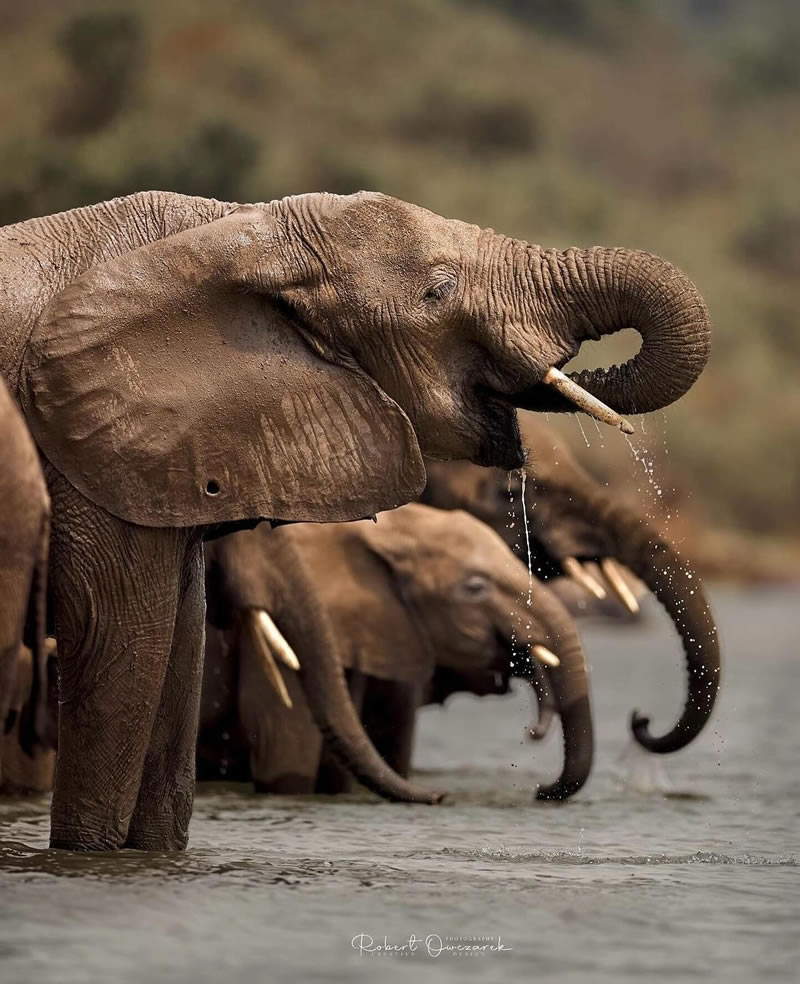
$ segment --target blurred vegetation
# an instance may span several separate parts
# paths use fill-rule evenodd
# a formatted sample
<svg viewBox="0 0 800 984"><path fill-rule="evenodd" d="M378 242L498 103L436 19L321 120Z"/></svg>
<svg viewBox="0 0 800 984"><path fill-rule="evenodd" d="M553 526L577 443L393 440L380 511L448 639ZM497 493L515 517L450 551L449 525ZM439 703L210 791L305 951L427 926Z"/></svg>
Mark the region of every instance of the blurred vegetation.
<svg viewBox="0 0 800 984"><path fill-rule="evenodd" d="M798 451L800 332L800 17L796 0L672 0L382 0L292 0L149 0L91 3L78 0L0 0L0 222L5 223L151 187L251 202L320 188L344 193L368 186L536 242L557 246L602 242L644 248L666 255L697 280L716 322L714 352L708 372L688 396L668 412L668 443L653 450L670 486L697 530L718 539L728 531L800 542L800 455ZM632 460L626 443L610 434L595 466L628 478ZM629 354L622 336L602 345L609 362Z"/></svg>

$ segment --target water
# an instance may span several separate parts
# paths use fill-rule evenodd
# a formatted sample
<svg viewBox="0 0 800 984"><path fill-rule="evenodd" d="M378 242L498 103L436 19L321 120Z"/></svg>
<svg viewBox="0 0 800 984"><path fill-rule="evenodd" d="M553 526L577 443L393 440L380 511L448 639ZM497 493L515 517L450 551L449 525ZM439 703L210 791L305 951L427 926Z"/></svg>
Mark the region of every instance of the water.
<svg viewBox="0 0 800 984"><path fill-rule="evenodd" d="M528 593L526 603L529 609L532 605L533 576L532 567L532 558L530 540L530 531L527 513L526 490L526 472L523 468L520 473L521 475L521 491L522 523L525 533L525 537L527 558L528 580Z"/></svg>
<svg viewBox="0 0 800 984"><path fill-rule="evenodd" d="M440 983L465 980L599 982L797 979L800 902L800 792L797 781L797 594L789 591L713 593L726 655L721 702L712 725L692 747L669 759L646 760L632 747L625 730L631 707L653 713L654 726L668 726L679 706L679 657L671 631L653 612L643 628L587 627L584 633L593 679L597 727L597 767L586 789L571 803L531 805L533 784L558 768L558 730L543 746L521 739L530 709L525 689L508 698L458 698L445 709L427 709L419 731L419 781L454 791L453 802L440 808L379 803L371 798L261 798L225 785L200 791L188 851L182 855L74 855L46 850L46 801L18 801L0 805L0 981L7 982L187 982L421 980ZM414 954L360 955L350 943L362 933L397 946L415 937L488 937L512 949L472 956L428 955L423 943Z"/></svg>

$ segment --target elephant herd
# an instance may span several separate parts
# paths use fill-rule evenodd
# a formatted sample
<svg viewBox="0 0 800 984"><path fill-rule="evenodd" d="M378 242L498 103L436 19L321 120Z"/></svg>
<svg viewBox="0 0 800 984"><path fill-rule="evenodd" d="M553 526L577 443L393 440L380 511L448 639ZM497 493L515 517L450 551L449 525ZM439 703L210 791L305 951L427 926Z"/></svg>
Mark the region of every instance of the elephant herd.
<svg viewBox="0 0 800 984"><path fill-rule="evenodd" d="M720 656L713 619L700 582L658 530L587 473L531 411L582 410L629 433L623 414L648 413L679 399L701 374L711 348L708 312L692 282L663 259L625 249L546 250L377 194L297 196L252 207L150 191L0 229L0 718L0 790L52 790L51 847L78 850L181 850L186 844L196 778L248 781L264 793L342 792L357 781L388 799L436 803L446 791L421 788L409 779L417 711L459 692L503 694L517 677L529 687L537 712L528 734L539 740L558 716L565 746L561 774L538 786L539 799L566 799L586 784L594 759L591 686L575 617L597 605L635 617L641 592L651 591L671 617L686 658L686 699L670 731L653 736L646 716L633 712L632 735L649 752L670 753L693 741L711 715L719 684ZM642 349L624 365L570 375L561 371L583 342L630 327L640 332Z"/></svg>

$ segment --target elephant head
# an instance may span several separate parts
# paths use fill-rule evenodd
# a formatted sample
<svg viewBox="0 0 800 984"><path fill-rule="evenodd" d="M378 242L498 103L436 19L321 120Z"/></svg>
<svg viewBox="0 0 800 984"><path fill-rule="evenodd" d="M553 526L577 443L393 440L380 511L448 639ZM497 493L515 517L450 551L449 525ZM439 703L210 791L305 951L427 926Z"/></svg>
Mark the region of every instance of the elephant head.
<svg viewBox="0 0 800 984"><path fill-rule="evenodd" d="M624 366L576 375L575 381L622 413L644 413L664 406L684 394L701 372L709 354L709 322L704 302L687 278L654 255L620 249L544 250L379 194L313 194L247 207L152 193L53 219L52 229L80 238L84 248L67 262L66 282L36 316L20 374L19 394L39 445L55 467L92 501L128 521L151 527L235 523L256 518L327 521L359 518L413 499L425 484L422 454L514 469L525 462L515 407L561 411L575 407L549 383L574 392L558 373L585 341L632 326L642 334L642 350Z"/></svg>
<svg viewBox="0 0 800 984"><path fill-rule="evenodd" d="M630 610L637 610L636 602L617 564L622 564L636 575L665 607L680 637L687 663L688 689L683 711L675 726L659 738L649 734L648 719L634 711L631 726L636 740L651 752L669 753L685 747L700 733L711 715L719 687L720 651L714 620L701 581L671 545L638 511L623 503L582 468L562 440L532 416L526 415L521 426L533 453L525 470L529 537L534 546L535 566L547 580L567 574L597 596L614 592ZM524 549L525 538L520 529L520 516L509 519L509 478L505 474L477 469L463 462L432 467L425 500L447 508L471 508L510 542ZM512 478L512 498L518 503L522 492L520 479Z"/></svg>
<svg viewBox="0 0 800 984"><path fill-rule="evenodd" d="M547 661L554 702L562 721L564 737L564 769L555 783L538 787L540 799L562 799L575 793L587 780L593 759L593 734L586 664L574 623L558 600L540 582L529 582L528 572L493 531L466 512L447 513L414 503L377 517L378 521L326 527L293 527L278 533L294 541L309 570L320 571L315 583L341 644L341 654L347 666L381 680L432 685L432 680L479 692L503 692L511 676L533 677L537 662Z"/></svg>

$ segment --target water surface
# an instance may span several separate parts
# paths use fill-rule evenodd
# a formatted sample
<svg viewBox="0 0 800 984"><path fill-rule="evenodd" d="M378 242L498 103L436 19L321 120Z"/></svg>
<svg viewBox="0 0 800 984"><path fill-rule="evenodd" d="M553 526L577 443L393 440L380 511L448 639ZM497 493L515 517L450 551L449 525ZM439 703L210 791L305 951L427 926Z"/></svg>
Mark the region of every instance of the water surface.
<svg viewBox="0 0 800 984"><path fill-rule="evenodd" d="M542 746L521 740L530 705L524 690L505 698L456 698L445 709L426 709L418 734L418 781L453 791L452 802L440 808L384 804L370 797L257 798L245 787L214 785L199 790L187 853L79 855L47 851L47 801L37 799L0 803L0 980L4 982L190 982L407 980L598 981L719 981L796 980L800 966L800 792L797 781L800 608L796 591L726 592L713 595L725 656L723 695L711 726L691 748L667 759L647 758L632 745L625 730L631 708L653 713L655 729L668 726L681 704L681 659L670 628L654 608L643 626L585 625L583 633L591 665L597 728L597 765L587 789L567 805L532 805L531 788L559 768L557 733ZM416 952L360 953L351 940L403 946L414 934ZM429 953L461 940L472 945L504 946L503 951Z"/></svg>

